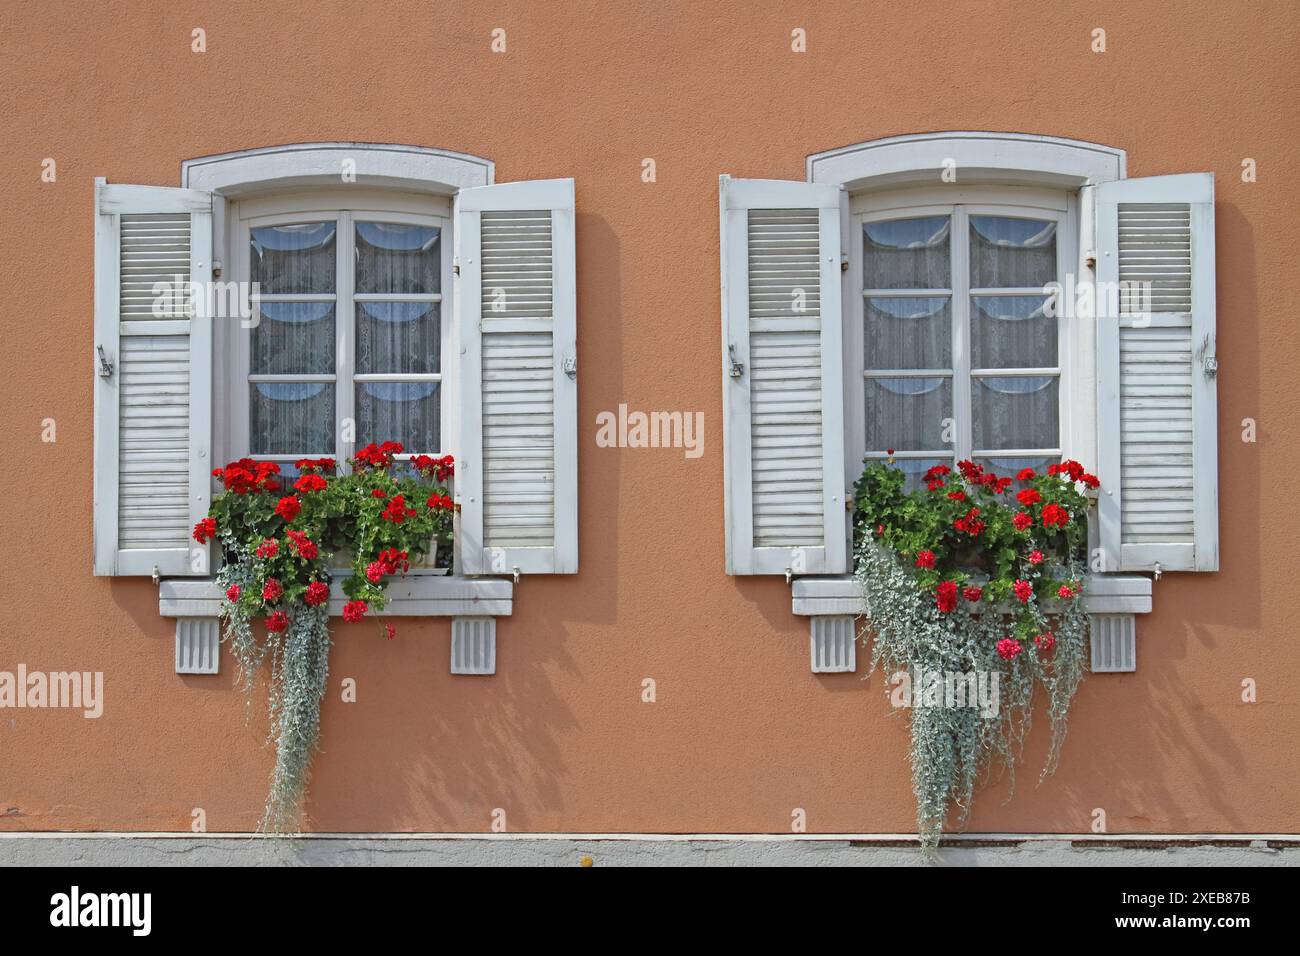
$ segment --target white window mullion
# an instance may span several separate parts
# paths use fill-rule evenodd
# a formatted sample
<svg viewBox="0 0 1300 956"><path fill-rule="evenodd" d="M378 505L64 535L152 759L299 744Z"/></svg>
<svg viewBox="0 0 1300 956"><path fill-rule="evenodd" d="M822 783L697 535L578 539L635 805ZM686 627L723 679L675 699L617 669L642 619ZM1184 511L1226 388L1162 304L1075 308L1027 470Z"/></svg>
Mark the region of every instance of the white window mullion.
<svg viewBox="0 0 1300 956"><path fill-rule="evenodd" d="M337 305L336 316L336 342L337 366L336 403L337 419L335 433L338 468L341 473L349 469L345 462L354 455L356 440L345 441L342 426L343 422L351 422L354 440L356 427L353 377L355 373L354 344L355 340L354 267L355 258L352 214L343 210L338 217L338 231L336 281Z"/></svg>
<svg viewBox="0 0 1300 956"><path fill-rule="evenodd" d="M969 236L968 217L965 207L958 205L952 210L951 257L952 261L953 385L953 414L956 424L955 442L953 449L956 460L971 458L973 445L970 316L969 255Z"/></svg>

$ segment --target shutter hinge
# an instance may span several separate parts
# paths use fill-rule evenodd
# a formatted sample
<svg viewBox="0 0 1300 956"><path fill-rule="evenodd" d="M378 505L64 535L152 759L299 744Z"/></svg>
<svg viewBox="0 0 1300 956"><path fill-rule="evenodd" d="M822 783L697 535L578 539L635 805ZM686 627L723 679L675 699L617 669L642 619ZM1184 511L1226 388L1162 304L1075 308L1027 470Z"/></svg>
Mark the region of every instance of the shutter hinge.
<svg viewBox="0 0 1300 956"><path fill-rule="evenodd" d="M567 376L576 381L577 367L576 356L571 354L564 359L562 365L562 370Z"/></svg>
<svg viewBox="0 0 1300 956"><path fill-rule="evenodd" d="M212 276L215 278L221 277L223 270L223 264L221 259L214 259L212 263Z"/></svg>
<svg viewBox="0 0 1300 956"><path fill-rule="evenodd" d="M734 379L740 379L744 374L744 364L737 361L736 357L734 344L729 344L728 348L730 364L730 377Z"/></svg>
<svg viewBox="0 0 1300 956"><path fill-rule="evenodd" d="M460 268L459 259L458 257L453 260L453 274L459 276L460 274Z"/></svg>
<svg viewBox="0 0 1300 956"><path fill-rule="evenodd" d="M159 566L154 564L151 576L153 582L155 586L159 586L161 578Z"/></svg>
<svg viewBox="0 0 1300 956"><path fill-rule="evenodd" d="M520 570L518 566L514 566L512 570L512 577L514 585L518 585L520 581Z"/></svg>
<svg viewBox="0 0 1300 956"><path fill-rule="evenodd" d="M113 363L108 360L103 345L96 345L99 360L98 375L103 378L109 378L113 373Z"/></svg>

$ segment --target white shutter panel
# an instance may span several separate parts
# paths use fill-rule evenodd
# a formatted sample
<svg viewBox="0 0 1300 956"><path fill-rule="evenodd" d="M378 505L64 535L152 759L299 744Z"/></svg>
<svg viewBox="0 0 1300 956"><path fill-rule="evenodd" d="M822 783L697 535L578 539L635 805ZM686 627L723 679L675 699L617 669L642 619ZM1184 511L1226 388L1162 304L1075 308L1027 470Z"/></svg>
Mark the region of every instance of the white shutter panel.
<svg viewBox="0 0 1300 956"><path fill-rule="evenodd" d="M466 574L575 573L578 567L577 540L576 284L573 179L509 183L462 190L456 198L460 401L456 495L461 508L458 531L462 568Z"/></svg>
<svg viewBox="0 0 1300 956"><path fill-rule="evenodd" d="M1098 425L1101 541L1109 570L1218 570L1215 320L1215 253L1212 173L1200 173L1120 180L1097 186L1098 368Z"/></svg>
<svg viewBox="0 0 1300 956"><path fill-rule="evenodd" d="M848 570L844 453L841 300L841 205L844 193L836 185L722 178L720 182L727 568L729 574L782 574L841 573Z"/></svg>
<svg viewBox="0 0 1300 956"><path fill-rule="evenodd" d="M96 180L95 334L91 359L96 370L94 445L94 574L99 575L205 575L209 569L208 548L192 540L192 527L209 509L211 483L211 320L203 307L211 274L212 226L210 193L187 189L107 184ZM196 300L190 294L193 289L205 290Z"/></svg>

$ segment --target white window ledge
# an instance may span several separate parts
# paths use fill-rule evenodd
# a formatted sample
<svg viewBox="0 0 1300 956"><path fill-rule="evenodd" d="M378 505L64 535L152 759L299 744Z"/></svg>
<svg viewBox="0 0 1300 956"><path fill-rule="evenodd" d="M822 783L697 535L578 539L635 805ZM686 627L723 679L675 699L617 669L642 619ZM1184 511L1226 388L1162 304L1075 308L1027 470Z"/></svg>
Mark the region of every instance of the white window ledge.
<svg viewBox="0 0 1300 956"><path fill-rule="evenodd" d="M799 577L792 582L793 614L801 616L844 615L861 615L867 613L860 586L852 576ZM1091 614L1144 614L1152 611L1152 580L1148 577L1133 575L1090 576L1083 598L1084 607Z"/></svg>
<svg viewBox="0 0 1300 956"><path fill-rule="evenodd" d="M425 575L392 581L385 590L390 601L381 616L499 617L512 615L513 583L507 579ZM161 581L159 591L159 614L165 617L217 617L224 597L220 587L212 580L169 579ZM347 599L337 581L331 585L330 614L339 617Z"/></svg>

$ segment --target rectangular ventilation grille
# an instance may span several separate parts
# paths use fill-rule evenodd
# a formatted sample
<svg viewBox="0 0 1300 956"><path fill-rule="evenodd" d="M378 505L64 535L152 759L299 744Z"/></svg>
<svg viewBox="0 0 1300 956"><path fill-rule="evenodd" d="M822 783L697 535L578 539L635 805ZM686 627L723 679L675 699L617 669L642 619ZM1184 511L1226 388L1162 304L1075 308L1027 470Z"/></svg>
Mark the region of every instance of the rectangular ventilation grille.
<svg viewBox="0 0 1300 956"><path fill-rule="evenodd" d="M819 218L818 209L750 210L748 219L749 317L749 360L752 460L753 534L755 547L820 546L824 543Z"/></svg>
<svg viewBox="0 0 1300 956"><path fill-rule="evenodd" d="M496 618L481 618L454 618L452 622L451 643L451 674L483 675L494 674L496 669Z"/></svg>
<svg viewBox="0 0 1300 956"><path fill-rule="evenodd" d="M855 620L852 616L814 616L810 618L811 640L811 670L815 673L829 673L852 672L856 670L856 653Z"/></svg>
<svg viewBox="0 0 1300 956"><path fill-rule="evenodd" d="M1091 670L1096 673L1111 673L1132 672L1136 671L1136 635L1135 616L1131 614L1093 615L1090 620L1091 644Z"/></svg>
<svg viewBox="0 0 1300 956"><path fill-rule="evenodd" d="M177 674L217 674L219 667L219 649L220 637L219 618L178 618L176 624L176 658L175 669Z"/></svg>
<svg viewBox="0 0 1300 956"><path fill-rule="evenodd" d="M522 318L551 319L553 314L552 229L550 210L486 211L481 214L481 276L482 296L481 317L485 323L495 320Z"/></svg>
<svg viewBox="0 0 1300 956"><path fill-rule="evenodd" d="M190 245L190 214L124 214L120 216L120 272L119 281L120 321L125 322L189 318L188 301L188 286L191 276ZM166 290L160 296L158 284L166 284ZM155 313L155 303L160 305Z"/></svg>

